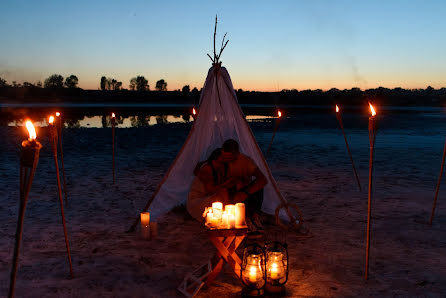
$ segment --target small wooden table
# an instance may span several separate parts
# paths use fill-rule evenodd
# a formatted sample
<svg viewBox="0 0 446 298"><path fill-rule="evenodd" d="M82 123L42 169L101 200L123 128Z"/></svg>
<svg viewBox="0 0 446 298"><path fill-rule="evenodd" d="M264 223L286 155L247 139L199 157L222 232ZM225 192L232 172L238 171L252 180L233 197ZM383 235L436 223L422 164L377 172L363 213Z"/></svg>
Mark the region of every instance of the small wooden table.
<svg viewBox="0 0 446 298"><path fill-rule="evenodd" d="M198 268L190 274L186 276L178 288L178 290L188 297L194 297L204 285L208 285L212 283L221 271L225 262L229 264L237 276L240 277L241 268L242 262L240 258L236 253L236 249L239 247L243 240L247 236L248 228L241 228L239 229L208 229L207 232L209 238L217 250L213 257L205 264Z"/></svg>
<svg viewBox="0 0 446 298"><path fill-rule="evenodd" d="M248 230L246 227L241 229L216 229L207 231L209 238L215 247L216 247L217 251L212 259L214 260L218 260L214 267L210 273L205 280L205 284L208 285L216 278L223 268L224 262L228 263L238 277L240 277L241 268L242 262L238 255L236 254L236 250L242 242L245 237L246 237Z"/></svg>

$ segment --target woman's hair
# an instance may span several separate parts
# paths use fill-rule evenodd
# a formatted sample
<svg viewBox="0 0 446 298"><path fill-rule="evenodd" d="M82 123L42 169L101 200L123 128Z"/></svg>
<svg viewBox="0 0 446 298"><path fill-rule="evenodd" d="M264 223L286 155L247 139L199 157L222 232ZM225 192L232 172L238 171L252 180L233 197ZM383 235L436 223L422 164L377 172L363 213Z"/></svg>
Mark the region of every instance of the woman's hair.
<svg viewBox="0 0 446 298"><path fill-rule="evenodd" d="M221 155L222 149L223 148L218 148L214 150L213 150L211 154L209 156L207 160L205 161L198 162L193 172L195 176L196 176L203 164L208 163L210 163L215 160Z"/></svg>

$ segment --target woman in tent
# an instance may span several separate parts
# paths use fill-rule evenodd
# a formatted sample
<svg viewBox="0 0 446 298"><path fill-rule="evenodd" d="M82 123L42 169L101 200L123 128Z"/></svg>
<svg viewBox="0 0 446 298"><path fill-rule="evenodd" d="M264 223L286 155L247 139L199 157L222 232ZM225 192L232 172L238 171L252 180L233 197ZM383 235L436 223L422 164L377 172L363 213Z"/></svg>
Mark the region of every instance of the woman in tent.
<svg viewBox="0 0 446 298"><path fill-rule="evenodd" d="M187 210L194 218L201 222L203 219L202 215L206 207L210 207L213 202L221 202L226 205L229 201L227 189L232 184L231 181L225 181L227 169L227 165L223 162L221 154L222 149L217 147L210 155L206 161L198 163L194 171L195 177L192 183L187 202Z"/></svg>

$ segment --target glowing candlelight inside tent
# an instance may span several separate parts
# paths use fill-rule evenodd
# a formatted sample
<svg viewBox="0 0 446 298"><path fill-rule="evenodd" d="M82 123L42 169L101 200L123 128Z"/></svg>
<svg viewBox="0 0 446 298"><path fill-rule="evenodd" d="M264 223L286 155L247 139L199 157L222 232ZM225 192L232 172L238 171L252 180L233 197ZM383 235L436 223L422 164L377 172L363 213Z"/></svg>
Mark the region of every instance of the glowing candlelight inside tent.
<svg viewBox="0 0 446 298"><path fill-rule="evenodd" d="M150 238L150 213L148 212L143 212L140 214L141 220L141 234L142 238L146 240Z"/></svg>

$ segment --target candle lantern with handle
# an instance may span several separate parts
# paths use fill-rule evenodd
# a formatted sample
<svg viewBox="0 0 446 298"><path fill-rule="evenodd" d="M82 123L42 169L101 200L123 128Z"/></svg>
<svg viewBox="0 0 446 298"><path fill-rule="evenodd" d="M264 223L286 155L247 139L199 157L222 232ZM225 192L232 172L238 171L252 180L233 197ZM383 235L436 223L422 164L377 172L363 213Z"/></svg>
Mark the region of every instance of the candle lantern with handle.
<svg viewBox="0 0 446 298"><path fill-rule="evenodd" d="M288 279L288 254L287 243L283 243L278 241L275 241L266 245L266 284L265 288L267 292L276 294L285 292L285 285Z"/></svg>
<svg viewBox="0 0 446 298"><path fill-rule="evenodd" d="M240 277L242 282L244 286L243 291L243 296L261 296L264 294L264 290L266 282L266 258L264 246L258 245L260 243L247 241L244 251L242 261L241 272Z"/></svg>

